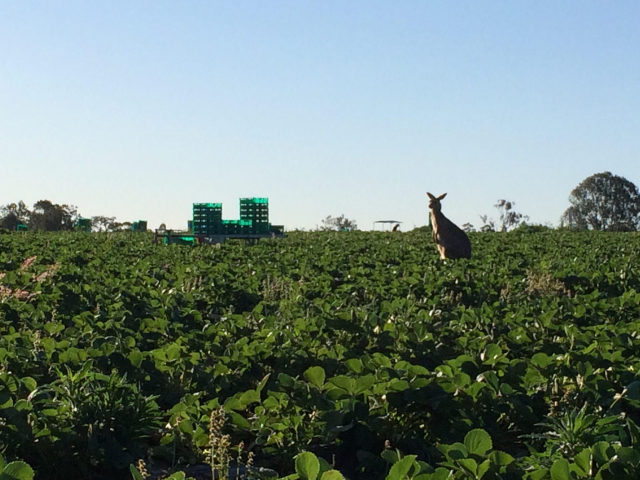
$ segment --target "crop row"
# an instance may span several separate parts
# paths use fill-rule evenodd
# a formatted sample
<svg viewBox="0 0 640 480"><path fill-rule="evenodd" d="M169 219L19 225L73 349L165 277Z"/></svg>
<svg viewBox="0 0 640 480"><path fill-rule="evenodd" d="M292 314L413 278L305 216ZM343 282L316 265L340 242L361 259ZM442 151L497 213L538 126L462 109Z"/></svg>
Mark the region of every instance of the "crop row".
<svg viewBox="0 0 640 480"><path fill-rule="evenodd" d="M222 437L229 436L226 463L246 463L250 451L254 465L283 474L294 472L302 451L331 464L349 478L381 479L408 466L405 477L454 478L565 478L580 477L588 474L629 478L640 461L639 436L640 303L639 238L634 234L556 232L472 234L473 260L440 261L428 236L420 233L299 233L251 246L231 242L218 248L153 245L145 235L28 234L0 236L0 438L5 456L27 461L42 478L130 478L129 466L141 459L160 472L221 460L215 453Z"/></svg>

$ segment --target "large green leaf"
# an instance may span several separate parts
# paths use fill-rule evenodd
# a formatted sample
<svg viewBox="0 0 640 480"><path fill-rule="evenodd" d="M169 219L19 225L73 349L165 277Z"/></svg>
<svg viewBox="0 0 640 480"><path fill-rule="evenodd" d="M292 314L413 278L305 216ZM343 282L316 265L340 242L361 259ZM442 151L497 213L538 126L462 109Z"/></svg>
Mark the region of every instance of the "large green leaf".
<svg viewBox="0 0 640 480"><path fill-rule="evenodd" d="M640 448L640 427L634 422L629 418L625 419L630 433L632 444L635 448Z"/></svg>
<svg viewBox="0 0 640 480"><path fill-rule="evenodd" d="M315 386L320 388L324 385L325 379L325 372L323 368L319 366L315 366L307 369L304 374L307 379Z"/></svg>
<svg viewBox="0 0 640 480"><path fill-rule="evenodd" d="M143 354L138 350L133 350L128 356L128 358L132 365L136 367L140 367L141 364L143 359Z"/></svg>
<svg viewBox="0 0 640 480"><path fill-rule="evenodd" d="M361 377L356 380L356 389L357 393L362 393L369 389L375 382L375 377L372 375L368 375Z"/></svg>
<svg viewBox="0 0 640 480"><path fill-rule="evenodd" d="M316 480L320 470L320 464L317 457L313 453L309 452L304 452L296 456L295 461L295 468L297 473L301 478L303 480Z"/></svg>
<svg viewBox="0 0 640 480"><path fill-rule="evenodd" d="M255 390L248 390L243 393L240 397L240 403L245 406L249 405L253 403L259 403L260 401L260 394Z"/></svg>
<svg viewBox="0 0 640 480"><path fill-rule="evenodd" d="M491 453L490 457L491 463L500 466L506 466L510 464L514 461L513 457L507 453L500 451L495 450Z"/></svg>
<svg viewBox="0 0 640 480"><path fill-rule="evenodd" d="M541 352L536 354L532 357L531 362L532 364L541 368L545 368L551 364L551 358L547 355Z"/></svg>
<svg viewBox="0 0 640 480"><path fill-rule="evenodd" d="M443 467L439 467L432 473L427 473L421 474L415 477L414 480L447 480L453 478L450 470Z"/></svg>
<svg viewBox="0 0 640 480"><path fill-rule="evenodd" d="M356 380L352 378L344 376L338 376L330 379L329 382L338 387L344 390L350 394L356 394Z"/></svg>
<svg viewBox="0 0 640 480"><path fill-rule="evenodd" d="M342 474L338 471L334 470L330 470L324 473L323 473L320 480L344 480L344 478Z"/></svg>
<svg viewBox="0 0 640 480"><path fill-rule="evenodd" d="M34 472L32 468L26 463L21 461L15 461L9 463L5 465L0 476L0 480L32 480L34 477Z"/></svg>
<svg viewBox="0 0 640 480"><path fill-rule="evenodd" d="M23 384L30 392L34 391L37 387L37 383L36 380L30 377L23 377L21 380Z"/></svg>
<svg viewBox="0 0 640 480"><path fill-rule="evenodd" d="M500 346L496 344L490 344L486 346L486 347L482 355L482 359L485 363L492 364L502 354L502 350Z"/></svg>
<svg viewBox="0 0 640 480"><path fill-rule="evenodd" d="M633 448L629 447L621 447L616 451L616 455L621 463L622 462L627 463L635 467L640 463L640 452L639 452Z"/></svg>
<svg viewBox="0 0 640 480"><path fill-rule="evenodd" d="M182 472L177 472L175 473L174 473L165 479L166 480L185 480L185 474Z"/></svg>
<svg viewBox="0 0 640 480"><path fill-rule="evenodd" d="M465 436L464 444L469 454L484 456L488 451L492 449L492 440L488 433L482 429L474 429Z"/></svg>
<svg viewBox="0 0 640 480"><path fill-rule="evenodd" d="M593 445L591 449L594 457L597 461L601 465L609 461L615 452L611 446L608 442L601 441Z"/></svg>
<svg viewBox="0 0 640 480"><path fill-rule="evenodd" d="M478 465L476 461L470 458L464 458L466 459L461 459L457 461L458 465L460 465L467 473L472 475L475 479L478 473Z"/></svg>
<svg viewBox="0 0 640 480"><path fill-rule="evenodd" d="M389 473L386 478L386 480L404 480L411 469L417 456L413 455L407 455L393 465Z"/></svg>
<svg viewBox="0 0 640 480"><path fill-rule="evenodd" d="M571 476L570 466L569 462L565 459L557 459L553 464L550 471L552 480L572 480L572 474Z"/></svg>
<svg viewBox="0 0 640 480"><path fill-rule="evenodd" d="M577 472L582 474L586 475L590 472L591 462L591 451L587 448L582 451L578 454L574 456L574 462L576 467L581 471Z"/></svg>

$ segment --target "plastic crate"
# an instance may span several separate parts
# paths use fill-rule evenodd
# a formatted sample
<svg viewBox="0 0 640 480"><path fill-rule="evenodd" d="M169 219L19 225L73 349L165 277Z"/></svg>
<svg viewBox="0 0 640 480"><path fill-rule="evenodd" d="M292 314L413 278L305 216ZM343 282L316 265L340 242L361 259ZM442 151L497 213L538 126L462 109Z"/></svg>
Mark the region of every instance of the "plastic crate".
<svg viewBox="0 0 640 480"><path fill-rule="evenodd" d="M164 243L166 244L171 243L169 244L186 245L192 245L196 243L196 239L193 237L171 237L170 241L169 238L165 237L164 239Z"/></svg>
<svg viewBox="0 0 640 480"><path fill-rule="evenodd" d="M146 232L148 227L147 221L140 220L132 223L132 231L137 232Z"/></svg>
<svg viewBox="0 0 640 480"><path fill-rule="evenodd" d="M90 232L92 226L91 219L87 218L79 218L76 225L76 230L81 231Z"/></svg>

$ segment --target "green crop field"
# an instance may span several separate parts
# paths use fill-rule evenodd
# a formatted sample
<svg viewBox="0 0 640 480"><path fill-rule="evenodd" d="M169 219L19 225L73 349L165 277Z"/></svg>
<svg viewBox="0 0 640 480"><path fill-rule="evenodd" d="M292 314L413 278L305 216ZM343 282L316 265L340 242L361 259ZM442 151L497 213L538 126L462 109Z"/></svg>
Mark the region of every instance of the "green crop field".
<svg viewBox="0 0 640 480"><path fill-rule="evenodd" d="M0 234L0 448L20 473L4 478L29 478L27 463L41 479L132 479L130 468L142 458L151 474L176 472L211 463L223 475L238 468L244 478L285 477L307 479L511 479L636 479L640 459L640 236L636 233L575 233L559 231L471 234L472 260L441 261L428 233L293 233L281 240L194 247L154 245L146 234Z"/></svg>

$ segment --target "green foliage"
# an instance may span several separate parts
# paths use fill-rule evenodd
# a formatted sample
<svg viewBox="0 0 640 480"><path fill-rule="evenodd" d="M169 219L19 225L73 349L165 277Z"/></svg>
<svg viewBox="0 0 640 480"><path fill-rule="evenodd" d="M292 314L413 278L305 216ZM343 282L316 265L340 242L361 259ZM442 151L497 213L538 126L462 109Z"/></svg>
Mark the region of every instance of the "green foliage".
<svg viewBox="0 0 640 480"><path fill-rule="evenodd" d="M546 225L536 224L529 224L523 221L520 225L512 230L514 233L529 234L547 232L553 231L552 227Z"/></svg>
<svg viewBox="0 0 640 480"><path fill-rule="evenodd" d="M296 457L295 464L296 473L300 476L301 480L316 480L320 471L320 464L317 457L313 454L309 452L303 452Z"/></svg>
<svg viewBox="0 0 640 480"><path fill-rule="evenodd" d="M553 451L559 450L563 455L571 458L580 450L602 440L624 438L624 427L620 419L616 416L601 416L587 413L590 405L586 404L580 409L574 408L564 414L551 418L547 421L540 424L544 429L544 433L531 435L534 437L547 439L546 445Z"/></svg>
<svg viewBox="0 0 640 480"><path fill-rule="evenodd" d="M153 245L148 238L121 233L94 235L33 232L0 236L0 441L7 456L26 460L41 478L132 478L131 464L142 458L162 472L189 472L189 466L209 462L212 453L211 412L224 411L215 439L228 441L230 457L219 461L249 478L292 474L328 480L339 478L487 479L548 478L569 474L569 478L633 478L640 458L640 303L639 238L633 234L555 231L503 235L470 233L475 258L459 262L441 261L425 233L292 233L286 239L261 241L257 245L229 244L218 248ZM255 455L253 469L247 467L248 451Z"/></svg>
<svg viewBox="0 0 640 480"><path fill-rule="evenodd" d="M4 460L0 455L0 480L32 480L34 477L34 471L28 464L22 461L15 461L5 464Z"/></svg>
<svg viewBox="0 0 640 480"><path fill-rule="evenodd" d="M469 454L482 456L492 449L492 442L490 437L483 429L474 429L465 436L464 443L466 449Z"/></svg>

